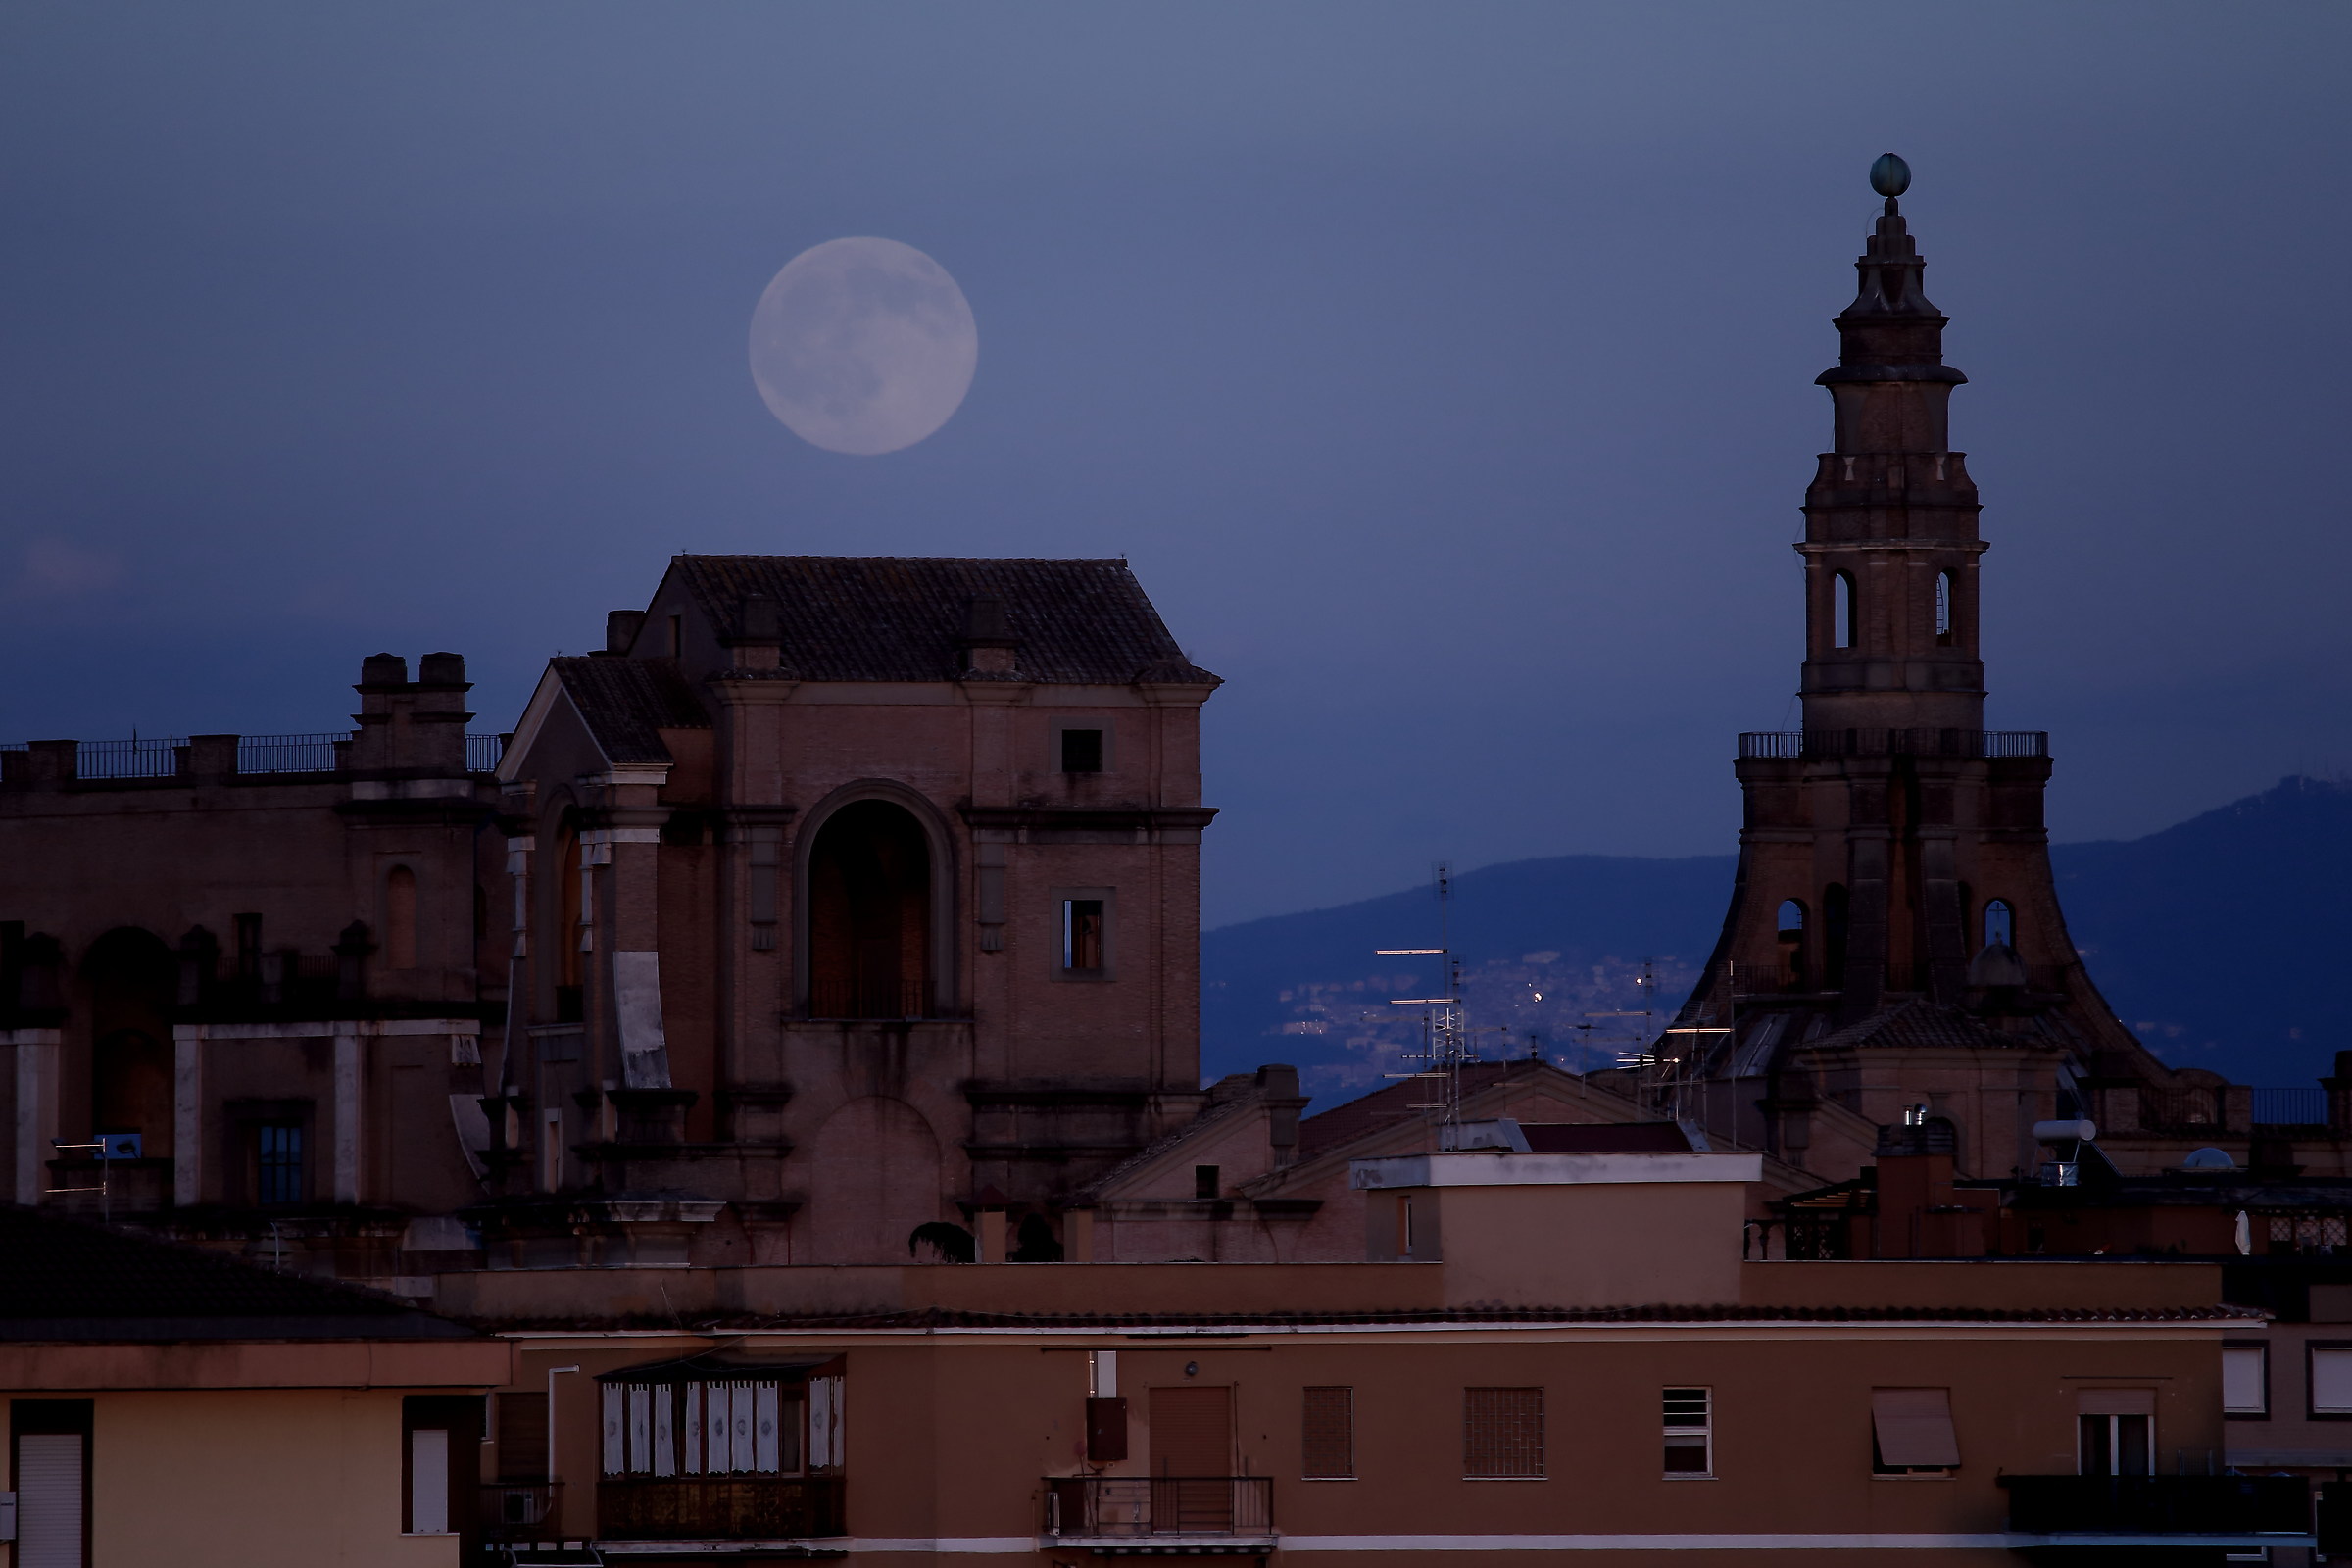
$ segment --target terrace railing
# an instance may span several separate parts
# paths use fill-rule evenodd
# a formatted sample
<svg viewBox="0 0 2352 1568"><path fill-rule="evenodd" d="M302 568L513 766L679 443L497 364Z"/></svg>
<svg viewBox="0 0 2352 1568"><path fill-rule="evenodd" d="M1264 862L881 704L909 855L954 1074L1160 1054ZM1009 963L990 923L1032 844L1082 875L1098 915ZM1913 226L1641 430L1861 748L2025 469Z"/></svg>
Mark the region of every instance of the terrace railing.
<svg viewBox="0 0 2352 1568"><path fill-rule="evenodd" d="M192 769L190 741L186 737L167 736L124 740L0 743L0 782L28 783L38 776L58 781L170 780L223 763L224 758ZM206 745L234 746L234 772L240 776L300 773L341 773L349 770L354 731L207 737ZM510 736L500 734L466 734L464 766L469 774L495 771Z"/></svg>
<svg viewBox="0 0 2352 1568"><path fill-rule="evenodd" d="M1739 736L1739 757L1742 760L1789 760L1857 757L1909 756L1959 759L2041 758L2048 756L2046 731L1978 731L1955 729L1811 729L1802 731L1745 732Z"/></svg>
<svg viewBox="0 0 2352 1568"><path fill-rule="evenodd" d="M1046 1478L1046 1533L1066 1538L1148 1540L1154 1537L1270 1537L1272 1529L1272 1483L1270 1477L1139 1477L1086 1476Z"/></svg>

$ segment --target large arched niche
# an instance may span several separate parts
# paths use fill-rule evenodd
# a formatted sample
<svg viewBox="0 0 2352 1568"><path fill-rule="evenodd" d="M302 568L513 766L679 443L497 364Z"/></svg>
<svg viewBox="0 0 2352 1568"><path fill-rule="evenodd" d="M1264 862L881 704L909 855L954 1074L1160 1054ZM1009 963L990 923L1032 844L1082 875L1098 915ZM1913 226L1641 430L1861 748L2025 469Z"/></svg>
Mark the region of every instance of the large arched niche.
<svg viewBox="0 0 2352 1568"><path fill-rule="evenodd" d="M91 1033L91 1131L141 1134L144 1152L158 1156L170 1152L173 1105L173 1052L171 1014L177 991L177 960L163 939L141 928L120 927L99 936L82 958L80 976L88 991Z"/></svg>
<svg viewBox="0 0 2352 1568"><path fill-rule="evenodd" d="M795 1260L826 1264L883 1264L909 1262L909 1236L917 1226L943 1218L940 1142L922 1116L904 1101L870 1095L847 1102L826 1118L810 1141L808 1226L810 1255Z"/></svg>
<svg viewBox="0 0 2352 1568"><path fill-rule="evenodd" d="M816 1018L884 1020L941 1015L955 997L952 842L927 801L894 785L868 783L841 791L820 806L798 836L795 873L796 999L804 1015Z"/></svg>

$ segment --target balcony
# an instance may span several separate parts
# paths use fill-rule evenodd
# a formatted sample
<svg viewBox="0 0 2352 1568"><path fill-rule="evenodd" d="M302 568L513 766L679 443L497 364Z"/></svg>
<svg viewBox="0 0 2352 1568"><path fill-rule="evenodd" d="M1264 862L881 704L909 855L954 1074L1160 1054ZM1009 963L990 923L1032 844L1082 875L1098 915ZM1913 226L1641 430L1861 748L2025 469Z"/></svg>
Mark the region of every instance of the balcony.
<svg viewBox="0 0 2352 1568"><path fill-rule="evenodd" d="M1106 1555L1262 1553L1274 1547L1270 1477L1135 1477L1088 1476L1046 1478L1044 1533L1057 1544Z"/></svg>
<svg viewBox="0 0 2352 1568"><path fill-rule="evenodd" d="M609 1541L752 1540L775 1541L846 1535L844 1486L842 1477L686 1476L682 1477L609 1477L598 1483L598 1536Z"/></svg>
<svg viewBox="0 0 2352 1568"><path fill-rule="evenodd" d="M2293 1476L2141 1476L2008 1475L1997 1479L2008 1492L2011 1532L2046 1537L2050 1546L2103 1547L2130 1544L2200 1546L2308 1544L2313 1520L2307 1481Z"/></svg>
<svg viewBox="0 0 2352 1568"><path fill-rule="evenodd" d="M484 1542L502 1544L535 1542L560 1533L561 1482L520 1480L483 1483L480 1488L479 1528Z"/></svg>
<svg viewBox="0 0 2352 1568"><path fill-rule="evenodd" d="M1975 731L1956 729L1821 729L1796 732L1742 732L1739 738L1739 757L1743 760L1798 760L1904 756L1973 760L2047 757L2047 733L2028 731Z"/></svg>

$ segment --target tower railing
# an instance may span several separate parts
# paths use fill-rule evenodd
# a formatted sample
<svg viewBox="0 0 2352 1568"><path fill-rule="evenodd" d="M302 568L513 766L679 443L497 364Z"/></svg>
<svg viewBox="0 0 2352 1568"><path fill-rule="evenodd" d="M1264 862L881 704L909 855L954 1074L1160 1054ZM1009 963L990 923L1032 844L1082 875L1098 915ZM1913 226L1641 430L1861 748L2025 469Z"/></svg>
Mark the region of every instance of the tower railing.
<svg viewBox="0 0 2352 1568"><path fill-rule="evenodd" d="M2047 758L2047 731L1984 731L1958 729L1873 729L1853 728L1740 733L1738 756L1742 760L1802 760L1852 757L1911 756L1963 759Z"/></svg>

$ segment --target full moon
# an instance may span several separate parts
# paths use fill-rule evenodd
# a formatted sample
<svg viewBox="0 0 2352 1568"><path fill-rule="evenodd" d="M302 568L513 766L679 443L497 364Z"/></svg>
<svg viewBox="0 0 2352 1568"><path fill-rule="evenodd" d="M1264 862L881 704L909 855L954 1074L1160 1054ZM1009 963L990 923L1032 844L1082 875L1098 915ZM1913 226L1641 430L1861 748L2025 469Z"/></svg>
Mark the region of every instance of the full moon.
<svg viewBox="0 0 2352 1568"><path fill-rule="evenodd" d="M930 257L908 245L879 237L846 237L819 244L792 259L769 282L753 312L749 365L767 409L794 433L821 449L851 455L878 455L909 447L936 432L959 408L977 368L977 334L973 314L956 280Z"/></svg>

